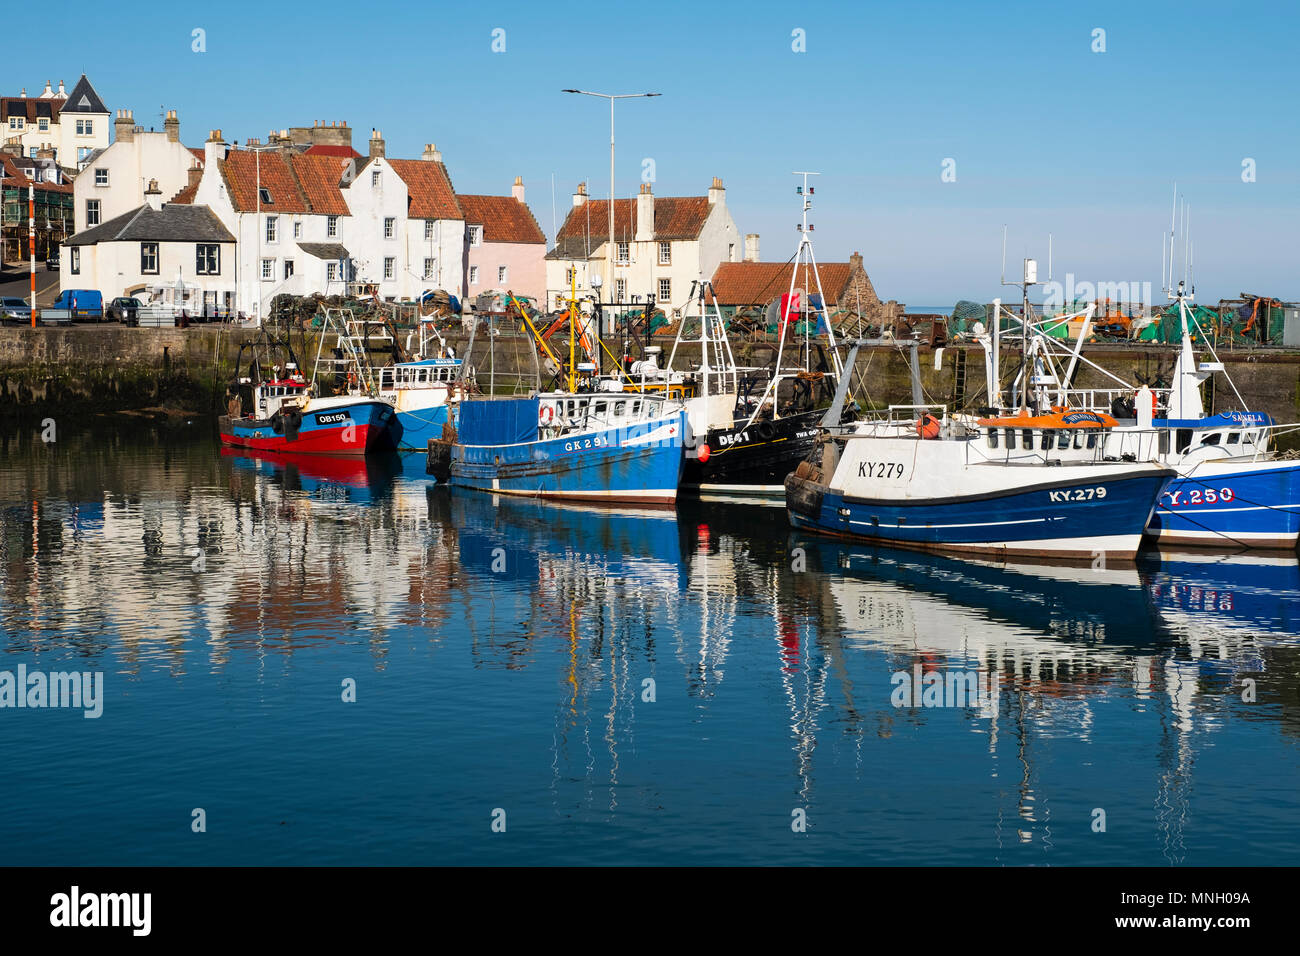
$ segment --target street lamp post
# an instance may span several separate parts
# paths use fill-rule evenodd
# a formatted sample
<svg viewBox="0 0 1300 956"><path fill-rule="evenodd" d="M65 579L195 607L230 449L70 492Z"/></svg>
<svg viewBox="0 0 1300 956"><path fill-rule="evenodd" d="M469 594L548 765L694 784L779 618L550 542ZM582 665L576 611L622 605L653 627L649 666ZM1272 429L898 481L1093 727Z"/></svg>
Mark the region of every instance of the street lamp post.
<svg viewBox="0 0 1300 956"><path fill-rule="evenodd" d="M609 232L606 261L605 287L612 296L614 287L613 271L614 245L615 156L614 115L614 107L616 99L652 97L660 96L661 93L610 94L573 89L566 89L561 92L574 94L587 95L608 99L610 104L610 182L608 228Z"/></svg>

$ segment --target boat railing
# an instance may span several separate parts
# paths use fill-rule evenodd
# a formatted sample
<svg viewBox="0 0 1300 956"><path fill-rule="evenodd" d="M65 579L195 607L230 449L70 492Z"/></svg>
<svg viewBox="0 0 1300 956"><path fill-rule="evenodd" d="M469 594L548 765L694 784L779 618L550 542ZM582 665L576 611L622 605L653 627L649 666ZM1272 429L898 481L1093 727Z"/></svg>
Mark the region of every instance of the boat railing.
<svg viewBox="0 0 1300 956"><path fill-rule="evenodd" d="M1111 414L1116 399L1136 400L1137 387L1132 388L1096 388L1084 389L1072 388L1065 391L1068 406L1072 409L1105 414ZM1169 388L1153 388L1149 390L1155 395L1159 406L1168 408L1173 390Z"/></svg>

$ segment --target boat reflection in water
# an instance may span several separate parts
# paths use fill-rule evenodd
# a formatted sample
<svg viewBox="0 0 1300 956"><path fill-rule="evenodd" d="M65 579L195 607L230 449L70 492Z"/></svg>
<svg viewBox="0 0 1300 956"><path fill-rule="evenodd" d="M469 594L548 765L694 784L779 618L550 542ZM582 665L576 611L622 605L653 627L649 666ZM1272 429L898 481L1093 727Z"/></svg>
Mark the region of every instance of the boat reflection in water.
<svg viewBox="0 0 1300 956"><path fill-rule="evenodd" d="M1300 851L1291 833L1300 723L1300 574L1295 557L1150 554L1131 567L1058 567L951 559L792 532L782 509L684 500L675 509L615 510L439 488L397 456L344 463L216 452L216 441L108 443L61 436L55 448L12 440L0 462L0 648L12 662L101 670L110 675L104 715L113 721L114 750L106 757L97 721L23 718L14 726L25 753L44 770L7 783L25 818L0 829L15 862L88 851L96 863L133 862L195 862L191 843L157 837L158 780L186 793L240 791L222 810L248 839L203 849L203 862L751 863L1268 864ZM973 702L898 700L901 687L972 673L982 694ZM485 807L507 807L514 841L486 839ZM88 786L101 802L96 820L80 822ZM338 839L339 825L371 833L365 846ZM341 679L358 682L358 706L340 703ZM1093 832L1093 810L1108 814L1109 832ZM793 810L806 813L807 833L791 831ZM87 784L86 760L101 761Z"/></svg>
<svg viewBox="0 0 1300 956"><path fill-rule="evenodd" d="M402 459L397 452L376 453L361 457L340 457L294 454L246 449L223 448L221 454L232 459L234 468L275 474L285 490L358 503L371 503L380 499L391 491L394 477L403 473Z"/></svg>

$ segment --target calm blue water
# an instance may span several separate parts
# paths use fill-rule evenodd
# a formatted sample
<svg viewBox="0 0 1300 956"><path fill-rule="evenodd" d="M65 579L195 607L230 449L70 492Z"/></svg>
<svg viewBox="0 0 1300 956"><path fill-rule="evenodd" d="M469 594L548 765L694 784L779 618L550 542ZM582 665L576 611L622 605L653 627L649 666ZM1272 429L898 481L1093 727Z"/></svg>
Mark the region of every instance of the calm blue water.
<svg viewBox="0 0 1300 956"><path fill-rule="evenodd" d="M0 862L11 864L861 863L868 864L1296 864L1300 859L1295 793L1300 782L1300 572L1295 559L1165 557L1132 569L1006 568L820 542L791 534L782 510L735 504L682 505L677 512L616 513L448 493L425 482L420 458L333 469L224 456L203 429L164 440L144 429L41 444L34 434L0 434L0 670L103 670L104 716L90 721L74 710L0 709L7 767L0 793ZM981 671L999 690L984 706L897 707L892 674ZM206 810L207 832L191 832L193 809ZM1255 681L1256 702L1242 701L1243 679ZM356 681L356 702L341 700L344 680ZM491 831L495 809L505 810L505 833ZM807 832L792 832L795 810L806 813ZM1092 831L1095 809L1105 811L1106 832Z"/></svg>

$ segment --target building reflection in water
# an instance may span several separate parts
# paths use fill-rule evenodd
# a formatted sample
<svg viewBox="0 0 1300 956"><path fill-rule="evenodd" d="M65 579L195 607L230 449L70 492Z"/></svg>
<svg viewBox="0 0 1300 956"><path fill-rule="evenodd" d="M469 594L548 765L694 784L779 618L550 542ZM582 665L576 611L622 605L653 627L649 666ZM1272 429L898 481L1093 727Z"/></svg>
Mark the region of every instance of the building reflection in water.
<svg viewBox="0 0 1300 956"><path fill-rule="evenodd" d="M939 734L951 713L892 703L892 673L975 671L996 688L997 696L959 712L976 738L994 800L986 815L996 844L1051 848L1057 794L1045 791L1038 763L1053 738L1096 744L1101 709L1119 701L1133 712L1132 727L1159 742L1151 801L1162 852L1170 863L1182 862L1196 758L1230 719L1276 722L1283 735L1298 736L1300 576L1295 556L1160 554L1126 570L1002 565L855 546L792 534L779 507L682 502L676 511L618 511L449 492L426 482L420 455L348 463L215 453L210 444L188 440L159 451L122 442L71 442L52 453L8 439L0 483L0 620L7 654L32 654L62 646L127 676L158 668L175 676L254 665L265 679L289 673L293 657L339 642L363 643L377 669L388 666L394 642L471 657L474 667L544 674L553 700L552 797L555 812L572 813L574 781L580 810L617 814L626 761L636 753L650 679L656 696L686 695L689 732L704 735L737 704L731 693L779 699L780 727L756 716L743 732L788 741L792 798L801 807L816 803L818 767L849 765L866 782L901 731ZM1266 705L1242 700L1247 681Z"/></svg>

